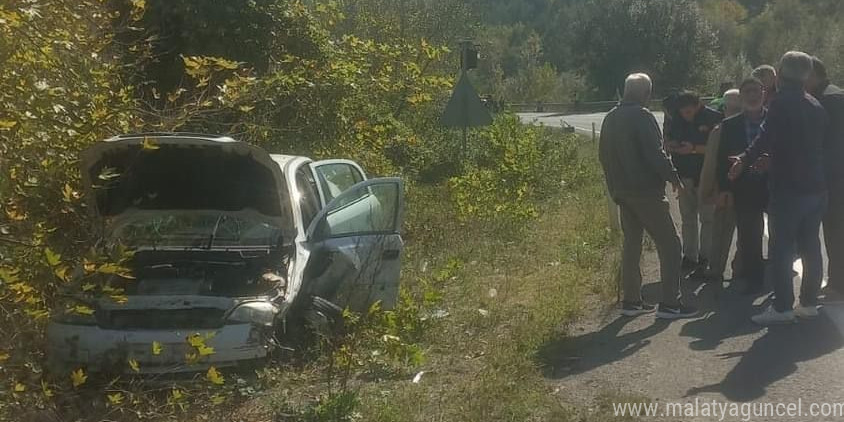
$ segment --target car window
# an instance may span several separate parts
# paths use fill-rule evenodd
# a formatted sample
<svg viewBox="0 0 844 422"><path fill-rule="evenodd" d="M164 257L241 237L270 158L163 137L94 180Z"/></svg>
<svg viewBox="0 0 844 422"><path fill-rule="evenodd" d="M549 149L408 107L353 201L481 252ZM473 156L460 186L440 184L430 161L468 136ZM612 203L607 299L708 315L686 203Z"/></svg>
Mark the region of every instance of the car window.
<svg viewBox="0 0 844 422"><path fill-rule="evenodd" d="M325 218L317 229L318 236L323 238L352 236L365 234L397 232L398 228L400 186L395 183L380 183L357 188L353 191L344 193L344 199L332 205Z"/></svg>
<svg viewBox="0 0 844 422"><path fill-rule="evenodd" d="M300 205L302 216L303 224L306 228L320 210L320 204L318 196L316 183L311 172L304 168L300 168L296 173L296 180L297 188L299 192L299 196L298 200Z"/></svg>
<svg viewBox="0 0 844 422"><path fill-rule="evenodd" d="M363 180L363 177L357 168L347 163L336 163L321 165L316 168L319 179L325 198L326 203L331 201L342 193Z"/></svg>

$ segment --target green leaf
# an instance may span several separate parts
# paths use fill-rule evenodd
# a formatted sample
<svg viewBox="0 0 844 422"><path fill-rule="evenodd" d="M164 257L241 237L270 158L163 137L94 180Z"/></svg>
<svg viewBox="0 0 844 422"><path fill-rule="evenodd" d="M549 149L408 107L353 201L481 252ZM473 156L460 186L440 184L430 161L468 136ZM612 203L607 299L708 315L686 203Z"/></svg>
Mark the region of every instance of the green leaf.
<svg viewBox="0 0 844 422"><path fill-rule="evenodd" d="M61 264L61 256L53 251L49 248L45 248L44 252L47 262L51 267L55 267Z"/></svg>

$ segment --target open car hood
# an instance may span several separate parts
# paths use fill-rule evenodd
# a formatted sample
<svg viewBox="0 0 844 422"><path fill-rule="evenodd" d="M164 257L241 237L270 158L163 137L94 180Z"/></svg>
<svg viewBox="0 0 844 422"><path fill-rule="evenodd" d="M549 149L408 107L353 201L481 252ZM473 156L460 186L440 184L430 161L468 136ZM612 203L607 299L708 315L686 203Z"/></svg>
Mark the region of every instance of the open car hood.
<svg viewBox="0 0 844 422"><path fill-rule="evenodd" d="M266 151L254 146L225 137L179 134L129 135L116 137L96 144L82 153L82 179L95 212L99 217L111 220L126 214L155 212L218 211L225 213L248 212L261 216L269 223L281 227L288 208L286 188L281 170Z"/></svg>

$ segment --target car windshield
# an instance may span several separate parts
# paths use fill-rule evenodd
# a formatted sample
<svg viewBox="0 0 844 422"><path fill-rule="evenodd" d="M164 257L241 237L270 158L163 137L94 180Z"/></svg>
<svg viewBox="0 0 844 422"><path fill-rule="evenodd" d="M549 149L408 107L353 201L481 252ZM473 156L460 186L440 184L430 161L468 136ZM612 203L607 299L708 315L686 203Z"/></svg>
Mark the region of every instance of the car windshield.
<svg viewBox="0 0 844 422"><path fill-rule="evenodd" d="M114 234L114 239L128 246L185 247L200 248L227 247L263 247L276 245L281 232L278 228L259 220L233 216L226 214L191 214L179 215L153 216L138 218L120 226Z"/></svg>

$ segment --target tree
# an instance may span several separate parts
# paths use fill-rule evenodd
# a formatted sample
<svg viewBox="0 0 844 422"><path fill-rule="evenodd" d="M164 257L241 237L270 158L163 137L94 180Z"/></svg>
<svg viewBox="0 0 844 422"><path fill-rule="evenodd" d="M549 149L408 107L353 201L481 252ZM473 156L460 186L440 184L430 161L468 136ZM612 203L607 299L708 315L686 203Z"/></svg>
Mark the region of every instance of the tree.
<svg viewBox="0 0 844 422"><path fill-rule="evenodd" d="M701 10L703 14L712 27L714 32L717 35L720 57L733 57L739 54L742 50L742 43L744 35L744 23L748 17L748 13L744 6L734 0L703 0L701 3Z"/></svg>
<svg viewBox="0 0 844 422"><path fill-rule="evenodd" d="M597 89L602 98L613 98L628 72L645 71L653 77L657 91L687 87L692 88L702 85L714 62L715 39L712 30L703 17L696 3L690 0L591 0L584 6L582 19L572 24L576 25L573 43L575 56L582 63L588 79Z"/></svg>
<svg viewBox="0 0 844 422"><path fill-rule="evenodd" d="M121 51L123 62L130 66L133 83L138 86L137 94L148 103L161 107L167 104L163 98L184 88L185 65L182 58L186 56L202 56L223 58L243 64L257 75L262 75L272 70L284 55L291 54L301 57L316 58L320 53L317 41L311 32L304 14L289 13L304 6L279 0L189 0L180 1L158 0L143 0L143 8L136 8L137 0L111 0L111 8L119 13L114 22L115 28L126 28L117 31L117 40L126 48ZM127 29L126 20L132 18L136 21Z"/></svg>
<svg viewBox="0 0 844 422"><path fill-rule="evenodd" d="M544 46L541 38L534 30L523 24L489 27L480 32L481 47L484 57L476 75L479 89L492 95L497 99L513 102L570 102L585 90L579 77L569 73L561 74L549 63L545 60Z"/></svg>
<svg viewBox="0 0 844 422"><path fill-rule="evenodd" d="M776 63L784 52L795 49L818 55L826 62L830 74L833 80L844 78L844 62L841 58L844 51L844 31L840 24L844 15L838 2L825 0L780 0L771 4L768 8L751 22L745 44L745 48L751 61L755 64L768 63Z"/></svg>
<svg viewBox="0 0 844 422"><path fill-rule="evenodd" d="M459 39L473 36L478 27L476 12L468 2L461 0L339 0L337 6L344 16L335 29L337 33L352 34L379 42L406 41L424 39L431 43L454 46Z"/></svg>
<svg viewBox="0 0 844 422"><path fill-rule="evenodd" d="M416 174L414 166L428 164L415 158L420 150L433 149L439 139L431 120L417 121L414 116L431 112L435 100L445 96L453 80L429 70L444 60L446 49L423 40L380 42L332 32L341 15L332 6L309 8L300 2L247 2L248 11L228 11L227 2L210 2L207 10L193 10L209 16L268 11L259 7L281 7L266 16L289 30L277 37L257 34L249 23L182 15L199 32L226 45L205 45L193 35L166 28L146 7L170 7L161 2L134 0L121 7L101 0L15 0L0 5L0 100L5 105L0 112L0 379L0 420L31 420L24 410L45 408L74 421L82 416L66 411L77 403L66 399L85 384L93 394L80 395L103 414L85 415L94 419L167 418L162 412L185 412L189 405L204 407L202 414L214 414L207 407L232 391L199 391L163 398L144 391L98 383L81 368L53 379L45 377L43 354L44 326L52 311L94 314L89 301L69 298L98 293L114 300L127 300L122 291L95 276L127 271L122 265L129 254L118 246L111 256L98 239L102 226L95 222L80 182L79 152L96 142L123 133L186 131L221 133L266 147L270 151L353 158L365 165L369 174ZM156 61L165 56L177 61L156 69ZM167 80L174 83L170 92L152 88L167 86ZM439 155L456 155L441 147ZM149 151L157 149L150 138Z"/></svg>

